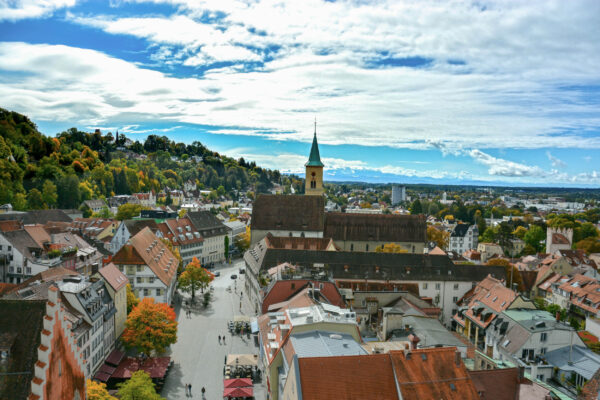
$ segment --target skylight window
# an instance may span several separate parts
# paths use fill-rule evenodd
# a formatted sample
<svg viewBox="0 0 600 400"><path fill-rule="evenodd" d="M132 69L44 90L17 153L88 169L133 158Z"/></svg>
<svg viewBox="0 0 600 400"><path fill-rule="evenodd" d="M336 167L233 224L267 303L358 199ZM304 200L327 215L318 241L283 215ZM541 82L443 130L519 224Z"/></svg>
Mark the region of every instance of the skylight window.
<svg viewBox="0 0 600 400"><path fill-rule="evenodd" d="M509 346L507 345L510 344L510 340L508 339L503 343L503 347Z"/></svg>

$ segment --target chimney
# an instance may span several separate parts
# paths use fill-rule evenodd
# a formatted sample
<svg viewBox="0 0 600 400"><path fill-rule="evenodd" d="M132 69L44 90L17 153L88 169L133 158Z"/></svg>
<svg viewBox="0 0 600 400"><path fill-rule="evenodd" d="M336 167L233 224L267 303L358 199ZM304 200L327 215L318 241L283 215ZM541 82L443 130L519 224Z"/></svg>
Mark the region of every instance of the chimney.
<svg viewBox="0 0 600 400"><path fill-rule="evenodd" d="M409 340L411 344L411 350L417 350L417 346L420 340L416 335L412 334L411 333L408 337Z"/></svg>
<svg viewBox="0 0 600 400"><path fill-rule="evenodd" d="M455 353L455 362L456 366L460 366L461 364L461 355L460 351L456 350Z"/></svg>

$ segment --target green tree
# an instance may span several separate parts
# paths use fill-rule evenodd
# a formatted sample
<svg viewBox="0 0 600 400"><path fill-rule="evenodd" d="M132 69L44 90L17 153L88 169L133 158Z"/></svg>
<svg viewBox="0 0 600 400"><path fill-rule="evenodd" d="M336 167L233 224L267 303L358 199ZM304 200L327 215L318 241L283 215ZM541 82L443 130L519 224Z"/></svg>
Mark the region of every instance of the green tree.
<svg viewBox="0 0 600 400"><path fill-rule="evenodd" d="M224 255L226 260L230 259L229 258L229 236L227 235L225 235L224 240Z"/></svg>
<svg viewBox="0 0 600 400"><path fill-rule="evenodd" d="M117 214L115 218L121 221L127 219L131 219L135 217L139 216L142 209L142 206L138 204L128 204L130 203L119 206Z"/></svg>
<svg viewBox="0 0 600 400"><path fill-rule="evenodd" d="M157 394L151 378L145 371L140 370L133 373L130 379L118 385L118 396L120 400L165 400L158 394Z"/></svg>
<svg viewBox="0 0 600 400"><path fill-rule="evenodd" d="M139 300L133 291L130 284L127 284L126 289L127 310L128 315L139 303Z"/></svg>
<svg viewBox="0 0 600 400"><path fill-rule="evenodd" d="M415 215L422 214L423 212L421 203L419 199L416 199L412 204L410 208L410 212Z"/></svg>
<svg viewBox="0 0 600 400"><path fill-rule="evenodd" d="M27 206L27 198L25 194L21 193L17 193L13 198L13 203L12 203L14 210L21 211L22 211L26 210Z"/></svg>
<svg viewBox="0 0 600 400"><path fill-rule="evenodd" d="M195 298L195 294L197 290L204 290L209 284L212 279L207 270L202 267L198 259L195 256L192 261L188 264L178 280L179 288L185 292L191 292L193 301Z"/></svg>
<svg viewBox="0 0 600 400"><path fill-rule="evenodd" d="M543 247L542 241L544 240L546 235L544 231L541 227L537 225L533 225L524 236L523 239L527 245L529 245L534 248L537 252L541 251Z"/></svg>
<svg viewBox="0 0 600 400"><path fill-rule="evenodd" d="M59 180L57 183L58 205L60 208L64 208L71 209L78 208L80 204L79 179L74 175L67 175Z"/></svg>
<svg viewBox="0 0 600 400"><path fill-rule="evenodd" d="M42 187L42 194L43 200L46 204L48 208L52 208L56 205L58 197L57 192L57 187L51 180L46 180Z"/></svg>
<svg viewBox="0 0 600 400"><path fill-rule="evenodd" d="M522 240L527 232L527 228L526 228L523 226L519 226L513 231L513 235Z"/></svg>
<svg viewBox="0 0 600 400"><path fill-rule="evenodd" d="M42 194L39 190L34 188L34 189L30 190L27 196L27 205L28 209L32 210L36 210L43 209L44 207L44 203L43 199Z"/></svg>

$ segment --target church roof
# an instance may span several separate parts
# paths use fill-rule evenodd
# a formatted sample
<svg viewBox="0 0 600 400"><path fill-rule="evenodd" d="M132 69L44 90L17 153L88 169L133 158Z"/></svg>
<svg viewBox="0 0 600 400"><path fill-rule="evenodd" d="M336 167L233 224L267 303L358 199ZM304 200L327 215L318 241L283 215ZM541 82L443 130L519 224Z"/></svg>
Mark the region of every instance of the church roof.
<svg viewBox="0 0 600 400"><path fill-rule="evenodd" d="M325 165L321 162L320 155L317 141L316 132L316 127L314 135L310 154L309 159L305 166L311 166L322 167Z"/></svg>

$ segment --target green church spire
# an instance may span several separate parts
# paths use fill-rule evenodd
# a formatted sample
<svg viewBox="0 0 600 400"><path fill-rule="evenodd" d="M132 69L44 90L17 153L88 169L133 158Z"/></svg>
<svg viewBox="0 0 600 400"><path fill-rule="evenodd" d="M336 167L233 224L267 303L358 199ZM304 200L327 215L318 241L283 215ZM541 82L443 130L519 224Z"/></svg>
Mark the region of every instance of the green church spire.
<svg viewBox="0 0 600 400"><path fill-rule="evenodd" d="M310 153L309 159L305 166L309 166L322 167L325 165L321 162L320 155L317 141L316 130L316 119L315 121L315 127L313 141Z"/></svg>

